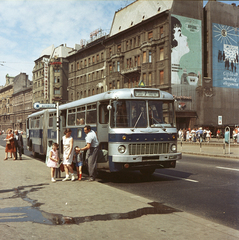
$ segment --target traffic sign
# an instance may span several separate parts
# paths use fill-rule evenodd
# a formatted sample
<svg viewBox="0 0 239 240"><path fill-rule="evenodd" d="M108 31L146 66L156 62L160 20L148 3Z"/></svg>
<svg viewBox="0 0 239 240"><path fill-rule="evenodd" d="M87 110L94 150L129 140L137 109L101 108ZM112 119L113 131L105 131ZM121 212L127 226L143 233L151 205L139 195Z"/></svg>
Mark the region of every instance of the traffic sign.
<svg viewBox="0 0 239 240"><path fill-rule="evenodd" d="M56 108L56 104L43 104L36 102L36 104L35 102L33 106L34 108L34 109L38 110L42 108L51 109L52 108Z"/></svg>

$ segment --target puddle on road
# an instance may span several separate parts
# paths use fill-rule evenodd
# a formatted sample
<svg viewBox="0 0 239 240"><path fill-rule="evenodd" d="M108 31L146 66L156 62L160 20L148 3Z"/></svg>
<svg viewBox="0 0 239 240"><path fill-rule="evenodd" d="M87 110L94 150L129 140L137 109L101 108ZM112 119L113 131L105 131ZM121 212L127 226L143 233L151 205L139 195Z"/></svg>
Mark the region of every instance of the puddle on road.
<svg viewBox="0 0 239 240"><path fill-rule="evenodd" d="M169 207L161 203L155 202L148 203L150 207L141 208L136 210L125 213L117 213L101 214L89 216L79 217L72 217L64 216L60 214L55 214L42 211L38 208L44 203L39 203L35 200L27 198L27 193L40 190L44 186L38 185L32 188L28 191L20 191L30 186L20 187L13 189L0 191L0 193L9 192L13 191L15 194L11 197L5 199L13 198L17 198L19 197L28 202L32 204L32 206L7 208L0 209L0 222L29 222L45 224L50 225L78 224L86 222L101 221L106 221L128 219L133 219L138 218L144 215L163 214L167 214L175 212L180 212L179 210Z"/></svg>

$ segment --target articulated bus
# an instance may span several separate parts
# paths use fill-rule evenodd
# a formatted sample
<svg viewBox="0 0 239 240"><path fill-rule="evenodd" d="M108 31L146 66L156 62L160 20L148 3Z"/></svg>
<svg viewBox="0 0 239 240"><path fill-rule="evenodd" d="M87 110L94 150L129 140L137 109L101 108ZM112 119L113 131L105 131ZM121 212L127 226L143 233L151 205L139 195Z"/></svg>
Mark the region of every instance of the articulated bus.
<svg viewBox="0 0 239 240"><path fill-rule="evenodd" d="M78 146L81 148L85 146L85 140L84 125L89 125L97 134L99 142L99 153L97 163L97 169L102 171L115 172L134 170L140 170L142 174L150 175L158 168L175 168L177 160L181 159L182 155L177 152L177 133L174 106L174 100L172 95L166 92L151 88L133 88L129 89L116 89L65 104L59 106L60 122L60 140L66 127L72 129L72 136L74 140L74 146ZM50 109L37 112L28 116L27 121L27 142L28 148L34 154L39 154L46 155L47 147L51 143L56 141L57 134L56 129L56 109Z"/></svg>

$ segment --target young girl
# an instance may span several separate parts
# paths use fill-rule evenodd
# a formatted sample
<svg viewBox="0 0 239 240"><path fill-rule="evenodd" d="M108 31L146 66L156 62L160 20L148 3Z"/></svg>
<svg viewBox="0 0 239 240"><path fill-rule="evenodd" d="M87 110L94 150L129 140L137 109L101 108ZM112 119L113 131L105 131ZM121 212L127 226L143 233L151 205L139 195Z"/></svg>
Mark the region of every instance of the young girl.
<svg viewBox="0 0 239 240"><path fill-rule="evenodd" d="M73 162L75 162L75 164L77 171L78 180L80 181L82 177L82 169L83 161L81 157L81 154L77 145L74 149L75 151L73 158Z"/></svg>
<svg viewBox="0 0 239 240"><path fill-rule="evenodd" d="M53 143L52 148L51 152L50 150L49 158L47 164L47 166L51 168L51 180L52 182L56 182L55 178L54 180L55 168L57 168L57 164L59 160L58 153L58 145L57 143Z"/></svg>

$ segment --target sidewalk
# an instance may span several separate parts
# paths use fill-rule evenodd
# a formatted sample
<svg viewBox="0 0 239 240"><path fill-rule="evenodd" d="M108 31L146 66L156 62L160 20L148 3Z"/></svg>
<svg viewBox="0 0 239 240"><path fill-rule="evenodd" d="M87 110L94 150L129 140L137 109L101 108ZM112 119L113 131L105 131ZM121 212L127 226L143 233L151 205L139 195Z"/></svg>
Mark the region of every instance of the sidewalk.
<svg viewBox="0 0 239 240"><path fill-rule="evenodd" d="M182 154L186 154L199 155L215 157L222 157L226 158L239 159L239 144L234 144L232 141L230 144L230 149L229 151L229 146L228 144L224 145L223 139L216 140L218 139L211 139L210 143L204 142L201 143L195 142L178 141L178 145L177 148L178 152L182 152Z"/></svg>
<svg viewBox="0 0 239 240"><path fill-rule="evenodd" d="M56 183L50 183L50 169L42 162L31 158L24 155L22 160L15 161L11 160L3 161L4 155L4 148L0 146L0 207L0 240L54 239L72 239L99 240L104 239L115 240L134 239L145 240L153 239L168 240L174 239L181 240L191 239L198 240L205 240L222 239L233 240L239 238L239 231L209 221L187 213L172 208L163 203L157 203L145 198L107 186L98 182L87 182L84 177L83 181L66 182L62 182L60 178ZM62 178L66 175L63 173Z"/></svg>

